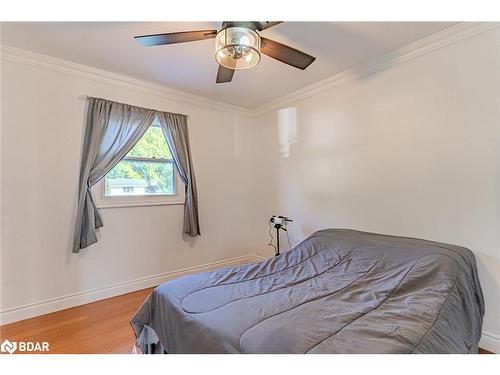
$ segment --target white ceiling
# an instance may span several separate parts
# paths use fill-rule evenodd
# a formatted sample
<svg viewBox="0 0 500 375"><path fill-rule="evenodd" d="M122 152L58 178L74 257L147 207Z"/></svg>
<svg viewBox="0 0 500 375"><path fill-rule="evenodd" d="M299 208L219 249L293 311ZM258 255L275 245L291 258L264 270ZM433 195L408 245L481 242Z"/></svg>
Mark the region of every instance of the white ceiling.
<svg viewBox="0 0 500 375"><path fill-rule="evenodd" d="M203 29L219 29L221 22L84 22L16 22L2 24L1 43L41 53L167 86L209 98L251 109L349 68L385 54L390 51L411 43L455 24L447 22L286 22L264 31L262 35L304 51L316 57L316 61L304 72L264 56L257 66L251 69L236 72L231 83L215 84L217 65L214 59L214 39L167 46L142 47L132 37L136 35Z"/></svg>

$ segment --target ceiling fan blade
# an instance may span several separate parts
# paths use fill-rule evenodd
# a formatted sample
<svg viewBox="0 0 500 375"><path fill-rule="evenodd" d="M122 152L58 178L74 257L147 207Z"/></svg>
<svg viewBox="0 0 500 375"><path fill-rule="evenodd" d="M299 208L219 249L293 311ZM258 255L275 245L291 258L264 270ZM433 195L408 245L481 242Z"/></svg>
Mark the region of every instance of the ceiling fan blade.
<svg viewBox="0 0 500 375"><path fill-rule="evenodd" d="M234 74L234 70L232 69L227 68L221 65L219 65L216 81L216 83L224 83L231 82L232 79Z"/></svg>
<svg viewBox="0 0 500 375"><path fill-rule="evenodd" d="M269 28L279 24L283 22L284 21L261 21L257 23L259 24L258 32Z"/></svg>
<svg viewBox="0 0 500 375"><path fill-rule="evenodd" d="M265 54L277 60L292 66L303 70L307 68L311 63L315 61L315 57L312 56L293 48L269 39L261 37L261 47L260 51Z"/></svg>
<svg viewBox="0 0 500 375"><path fill-rule="evenodd" d="M134 37L140 44L147 47L151 46L172 44L203 40L215 38L218 30L199 30L197 31L175 32L173 33L157 34L137 36Z"/></svg>

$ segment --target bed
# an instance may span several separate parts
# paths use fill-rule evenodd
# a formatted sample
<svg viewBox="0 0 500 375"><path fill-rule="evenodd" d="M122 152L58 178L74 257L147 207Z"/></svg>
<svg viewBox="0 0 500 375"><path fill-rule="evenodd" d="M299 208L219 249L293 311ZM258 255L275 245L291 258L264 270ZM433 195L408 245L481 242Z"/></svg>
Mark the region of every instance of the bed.
<svg viewBox="0 0 500 375"><path fill-rule="evenodd" d="M384 235L344 229L328 229L316 232L290 251L280 256L262 262L185 276L162 284L153 290L131 321L136 337L136 343L144 353L477 353L484 312L484 303L473 252L463 247L419 239Z"/></svg>

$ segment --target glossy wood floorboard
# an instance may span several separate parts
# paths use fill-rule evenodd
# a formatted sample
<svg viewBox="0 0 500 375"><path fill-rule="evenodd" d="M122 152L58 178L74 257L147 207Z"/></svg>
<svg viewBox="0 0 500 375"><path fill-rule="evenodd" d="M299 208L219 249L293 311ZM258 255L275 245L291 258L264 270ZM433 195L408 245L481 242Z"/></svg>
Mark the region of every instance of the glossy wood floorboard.
<svg viewBox="0 0 500 375"><path fill-rule="evenodd" d="M1 326L0 331L1 343L5 338L14 341L47 341L50 346L50 353L131 353L134 341L134 335L129 322L131 318L151 291L151 288L127 294L83 305L53 313Z"/></svg>
<svg viewBox="0 0 500 375"><path fill-rule="evenodd" d="M68 309L10 324L0 326L0 343L5 339L13 341L47 341L50 345L50 353L131 353L134 341L134 335L129 322L131 318L151 291L150 288ZM492 354L489 352L481 349L481 354Z"/></svg>

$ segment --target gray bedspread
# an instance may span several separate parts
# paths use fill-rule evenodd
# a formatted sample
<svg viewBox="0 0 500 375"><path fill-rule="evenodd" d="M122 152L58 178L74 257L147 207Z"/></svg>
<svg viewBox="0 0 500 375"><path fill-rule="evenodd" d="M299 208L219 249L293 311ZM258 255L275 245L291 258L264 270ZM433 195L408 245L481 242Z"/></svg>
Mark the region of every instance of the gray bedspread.
<svg viewBox="0 0 500 375"><path fill-rule="evenodd" d="M263 262L186 276L162 284L153 291L131 321L138 343L143 352L194 353L477 353L484 311L484 303L473 253L466 248L418 239L383 235L343 229L329 229L316 232L289 252Z"/></svg>

